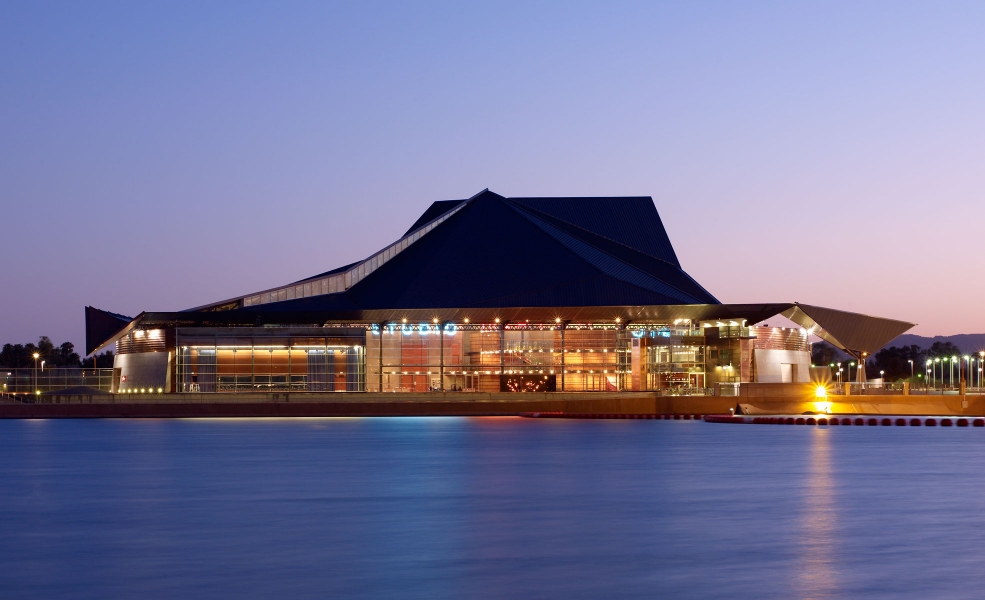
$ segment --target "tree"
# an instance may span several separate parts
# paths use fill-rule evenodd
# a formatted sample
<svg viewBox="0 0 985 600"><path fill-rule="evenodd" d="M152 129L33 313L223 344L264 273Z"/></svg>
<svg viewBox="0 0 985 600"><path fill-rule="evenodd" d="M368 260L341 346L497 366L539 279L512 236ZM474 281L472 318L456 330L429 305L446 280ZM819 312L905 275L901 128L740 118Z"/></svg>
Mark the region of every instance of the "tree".
<svg viewBox="0 0 985 600"><path fill-rule="evenodd" d="M19 368L30 365L24 364L32 361L31 356L33 352L33 344L27 344L32 347L29 349L22 344L9 344L4 345L0 354L0 366L11 368Z"/></svg>
<svg viewBox="0 0 985 600"><path fill-rule="evenodd" d="M66 342L56 347L47 336L41 336L37 344L30 343L26 344L5 344L0 352L0 365L9 368L29 368L35 366L34 353L40 354L38 361L45 361L46 366L55 367L81 367L80 356L74 351L74 345L70 342Z"/></svg>
<svg viewBox="0 0 985 600"><path fill-rule="evenodd" d="M63 342L58 348L55 357L56 366L63 367L77 367L81 366L81 362L79 354L74 351L74 345L70 342Z"/></svg>
<svg viewBox="0 0 985 600"><path fill-rule="evenodd" d="M813 344L811 360L812 364L820 367L827 366L833 363L837 364L847 359L847 355L827 342L824 341Z"/></svg>
<svg viewBox="0 0 985 600"><path fill-rule="evenodd" d="M909 379L911 375L911 366L909 361L913 360L913 374L922 373L922 366L927 355L918 345L910 345L901 347L891 347L882 349L867 361L866 366L868 376L875 377L881 371L885 372L883 376L886 380L893 381L903 379Z"/></svg>
<svg viewBox="0 0 985 600"><path fill-rule="evenodd" d="M938 341L933 343L927 352L927 358L933 359L946 357L951 358L957 356L959 357L963 355L962 350L950 342L942 342Z"/></svg>
<svg viewBox="0 0 985 600"><path fill-rule="evenodd" d="M83 360L81 364L84 369L99 368L112 368L114 360L114 355L113 351L107 350L105 352Z"/></svg>

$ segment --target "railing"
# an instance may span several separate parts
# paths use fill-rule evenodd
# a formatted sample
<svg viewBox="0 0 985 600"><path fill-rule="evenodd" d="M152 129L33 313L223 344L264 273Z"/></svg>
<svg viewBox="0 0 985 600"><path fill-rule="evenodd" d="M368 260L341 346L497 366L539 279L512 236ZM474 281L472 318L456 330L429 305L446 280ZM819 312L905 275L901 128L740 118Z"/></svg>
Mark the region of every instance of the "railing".
<svg viewBox="0 0 985 600"><path fill-rule="evenodd" d="M680 387L674 387L655 390L649 390L660 396L715 396L715 388L706 388L682 386ZM628 392L633 390L624 390Z"/></svg>
<svg viewBox="0 0 985 600"><path fill-rule="evenodd" d="M832 395L841 395L846 394L846 387L851 395L904 395L905 382L851 382L841 383L835 382L827 385L827 394ZM909 388L909 395L958 395L962 392L959 387L921 385L923 384L911 384ZM967 387L965 391L970 395L985 394L985 387Z"/></svg>
<svg viewBox="0 0 985 600"><path fill-rule="evenodd" d="M88 387L107 392L111 391L113 374L113 369L50 368L39 369L27 368L7 369L0 367L0 392L6 395L21 394L31 394L53 392L75 387Z"/></svg>
<svg viewBox="0 0 985 600"><path fill-rule="evenodd" d="M913 395L960 395L961 392L960 387L940 386L921 386L919 387L913 386L910 392ZM985 394L985 388L981 387L969 387L965 389L966 394L977 395Z"/></svg>
<svg viewBox="0 0 985 600"><path fill-rule="evenodd" d="M903 382L847 382L840 384L835 384L829 387L829 393L837 395L842 394L849 393L853 395L899 395L903 394L904 386Z"/></svg>

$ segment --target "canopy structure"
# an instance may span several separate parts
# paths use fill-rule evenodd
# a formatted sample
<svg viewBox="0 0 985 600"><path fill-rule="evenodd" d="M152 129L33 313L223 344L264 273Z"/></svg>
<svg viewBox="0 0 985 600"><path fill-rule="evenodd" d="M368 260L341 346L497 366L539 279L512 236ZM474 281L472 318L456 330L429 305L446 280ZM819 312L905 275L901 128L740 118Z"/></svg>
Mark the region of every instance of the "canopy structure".
<svg viewBox="0 0 985 600"><path fill-rule="evenodd" d="M877 351L894 339L912 328L914 324L897 320L875 317L833 309L809 305L795 303L791 307L783 311L781 315L809 330L815 335L857 358L862 358Z"/></svg>

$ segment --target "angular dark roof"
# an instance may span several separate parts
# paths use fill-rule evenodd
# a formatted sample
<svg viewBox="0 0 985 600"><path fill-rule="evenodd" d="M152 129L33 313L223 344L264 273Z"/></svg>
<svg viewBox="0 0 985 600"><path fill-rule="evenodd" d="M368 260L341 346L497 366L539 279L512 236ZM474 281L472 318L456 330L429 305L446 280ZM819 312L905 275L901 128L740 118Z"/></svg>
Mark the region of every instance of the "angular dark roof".
<svg viewBox="0 0 985 600"><path fill-rule="evenodd" d="M417 229L453 209L467 200L444 200L442 201L435 201L417 220L407 231L404 235L408 235Z"/></svg>
<svg viewBox="0 0 985 600"><path fill-rule="evenodd" d="M680 268L651 198L526 198L515 201L486 190L466 201L448 201L430 208L416 223L412 231L467 201L462 208L344 292L259 305L241 309L250 311L417 308L539 306L593 306L682 304L718 304L717 300ZM626 226L626 232L619 231L620 222Z"/></svg>
<svg viewBox="0 0 985 600"><path fill-rule="evenodd" d="M344 272L348 270L359 263L357 261L322 273L296 281L295 284L313 280L321 278L327 276L335 274Z"/></svg>
<svg viewBox="0 0 985 600"><path fill-rule="evenodd" d="M87 355L115 340L140 323L193 326L254 325L345 321L382 322L400 318L448 320L502 318L504 323L513 318L603 320L620 317L623 322L678 319L747 318L755 321L781 313L849 352L873 352L913 324L794 303L743 305L723 305L682 270L651 198L507 198L486 190L469 199L434 202L400 241L367 259L286 286L244 297L176 313L143 313L134 319L86 307ZM272 292L284 292L290 287L291 296L317 289L323 292L293 300L269 301ZM326 294L324 289L345 290Z"/></svg>
<svg viewBox="0 0 985 600"><path fill-rule="evenodd" d="M86 306L85 311L86 335L86 355L91 354L105 340L111 337L126 327L134 319L130 317Z"/></svg>
<svg viewBox="0 0 985 600"><path fill-rule="evenodd" d="M679 268L680 264L651 197L574 197L570 198L510 198L512 202L555 218L640 252L670 263Z"/></svg>

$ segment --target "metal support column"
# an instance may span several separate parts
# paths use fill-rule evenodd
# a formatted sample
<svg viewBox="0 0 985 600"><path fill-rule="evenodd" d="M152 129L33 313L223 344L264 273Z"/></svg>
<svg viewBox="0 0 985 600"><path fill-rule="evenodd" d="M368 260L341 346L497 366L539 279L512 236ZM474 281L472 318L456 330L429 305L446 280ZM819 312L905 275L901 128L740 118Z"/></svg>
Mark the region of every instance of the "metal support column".
<svg viewBox="0 0 985 600"><path fill-rule="evenodd" d="M500 372L500 389L502 391L505 374L505 325L501 323L499 325L499 343L500 365L499 374Z"/></svg>
<svg viewBox="0 0 985 600"><path fill-rule="evenodd" d="M560 329L561 351L561 392L565 391L565 366L566 362L565 355L565 324L559 324Z"/></svg>

